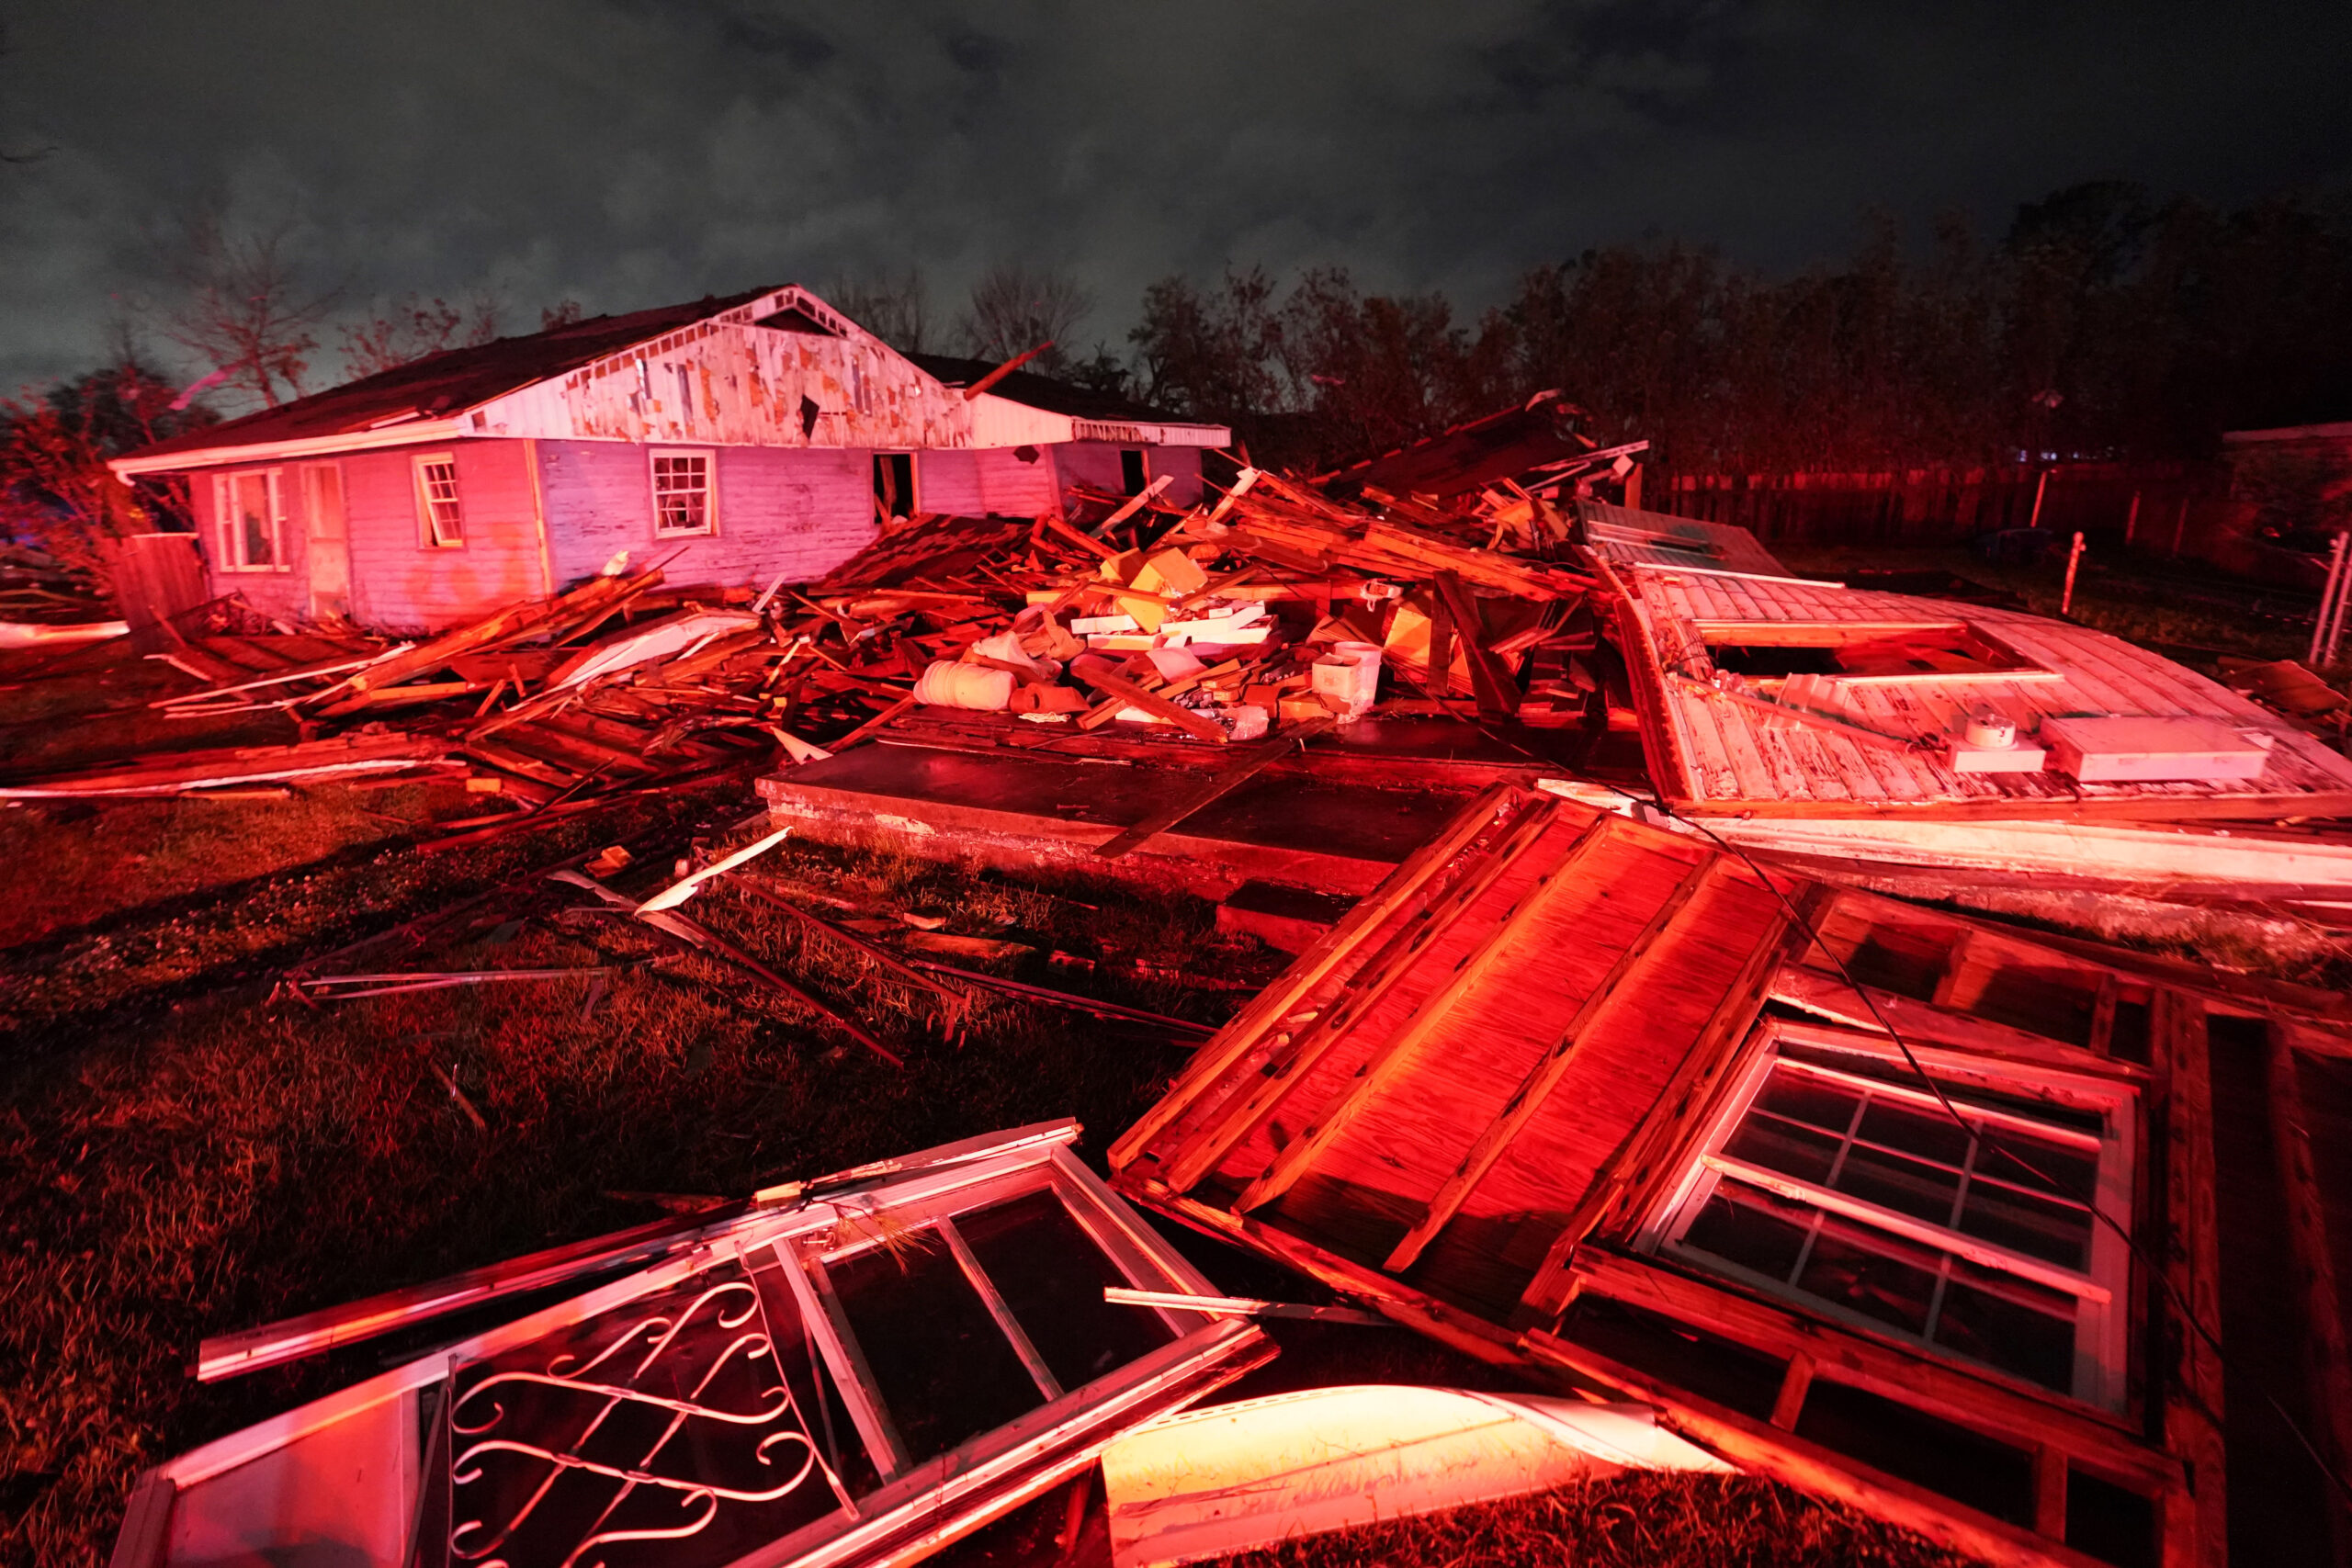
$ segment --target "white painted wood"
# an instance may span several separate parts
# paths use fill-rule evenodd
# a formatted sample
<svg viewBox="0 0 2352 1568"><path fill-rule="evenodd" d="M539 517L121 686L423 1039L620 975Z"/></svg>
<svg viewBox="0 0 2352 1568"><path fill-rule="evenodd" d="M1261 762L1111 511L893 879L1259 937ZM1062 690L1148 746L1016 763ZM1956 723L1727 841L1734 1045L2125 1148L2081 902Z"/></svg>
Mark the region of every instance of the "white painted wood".
<svg viewBox="0 0 2352 1568"><path fill-rule="evenodd" d="M1405 1386L1359 1385L1314 1389L1188 1411L1153 1422L1108 1446L1102 1460L1115 1568L1147 1568L1221 1557L1312 1535L1537 1492L1634 1468L1728 1472L1725 1463L1657 1426L1645 1406Z"/></svg>

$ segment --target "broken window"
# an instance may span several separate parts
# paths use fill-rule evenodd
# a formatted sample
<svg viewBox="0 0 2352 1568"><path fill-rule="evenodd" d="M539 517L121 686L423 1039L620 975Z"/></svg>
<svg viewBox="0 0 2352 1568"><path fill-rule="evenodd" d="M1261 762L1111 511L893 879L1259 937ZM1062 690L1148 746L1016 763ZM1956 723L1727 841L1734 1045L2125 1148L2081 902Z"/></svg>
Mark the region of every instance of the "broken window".
<svg viewBox="0 0 2352 1568"><path fill-rule="evenodd" d="M432 547L458 547L464 544L463 522L454 456L447 454L418 456L413 462L423 544Z"/></svg>
<svg viewBox="0 0 2352 1568"><path fill-rule="evenodd" d="M912 516L915 509L914 457L911 453L877 453L873 457L872 484L877 515L886 522Z"/></svg>
<svg viewBox="0 0 2352 1568"><path fill-rule="evenodd" d="M1978 1072L1935 1080L1961 1114L1958 1121L1904 1063L1866 1053L1806 1049L1779 1039L1752 1074L1746 1093L1710 1137L1656 1235L1663 1250L1854 1321L2112 1409L2121 1403L2127 1248L2092 1213L2095 1201L2119 1221L2129 1215L2128 1097L2101 1084L2080 1104L2052 1100L2045 1085L2006 1087Z"/></svg>
<svg viewBox="0 0 2352 1568"><path fill-rule="evenodd" d="M282 518L281 470L268 469L218 476L214 481L220 569L233 571L275 570L287 570L281 547Z"/></svg>
<svg viewBox="0 0 2352 1568"><path fill-rule="evenodd" d="M714 455L708 452L656 452L651 458L652 493L656 536L707 535L714 532L713 482Z"/></svg>
<svg viewBox="0 0 2352 1568"><path fill-rule="evenodd" d="M2047 673L2041 667L1976 626L1960 623L1902 626L1785 623L1717 624L1701 628L1716 669L1765 681L1804 674L1855 679L1925 678L1996 674L2012 676Z"/></svg>
<svg viewBox="0 0 2352 1568"><path fill-rule="evenodd" d="M1266 1355L1264 1337L1248 1323L1107 1302L1106 1286L1198 1294L1210 1287L1067 1152L1074 1122L1023 1130L892 1161L894 1175L824 1178L729 1217L653 1239L633 1231L555 1265L537 1258L349 1308L336 1324L277 1325L240 1337L288 1359L376 1332L429 1336L457 1303L512 1303L507 1321L168 1464L141 1485L174 1546L155 1562L243 1562L333 1540L356 1562L691 1568L741 1562L893 1562L924 1531L952 1539L1078 1464L1107 1434L1189 1403ZM546 1269L572 1293L549 1303Z"/></svg>
<svg viewBox="0 0 2352 1568"><path fill-rule="evenodd" d="M1141 494L1148 485L1148 467L1145 451L1130 448L1120 451L1121 478L1123 493L1130 497Z"/></svg>

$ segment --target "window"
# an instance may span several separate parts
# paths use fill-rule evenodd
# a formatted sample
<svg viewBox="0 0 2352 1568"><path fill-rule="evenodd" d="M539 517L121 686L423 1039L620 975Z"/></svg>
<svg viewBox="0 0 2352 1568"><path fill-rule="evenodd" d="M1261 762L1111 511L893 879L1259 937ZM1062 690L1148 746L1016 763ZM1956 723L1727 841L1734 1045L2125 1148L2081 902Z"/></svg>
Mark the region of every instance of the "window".
<svg viewBox="0 0 2352 1568"><path fill-rule="evenodd" d="M447 454L416 457L414 462L422 544L429 547L459 547L464 544L463 522L454 456Z"/></svg>
<svg viewBox="0 0 2352 1568"><path fill-rule="evenodd" d="M1121 472L1123 493L1131 497L1142 493L1148 482L1146 454L1140 449L1123 449L1120 453Z"/></svg>
<svg viewBox="0 0 2352 1568"><path fill-rule="evenodd" d="M2041 1072L2030 1089L1938 1053L1919 1053L1968 1125L1959 1126L1899 1058L1818 1042L1817 1032L1780 1025L1648 1237L1655 1248L1860 1324L2110 1409L2122 1404L2129 1254L2120 1237L2093 1216L2091 1201L2118 1219L2130 1214L2130 1092L2097 1079Z"/></svg>
<svg viewBox="0 0 2352 1568"><path fill-rule="evenodd" d="M877 514L884 522L912 516L915 509L915 493L913 455L910 453L876 453L873 459L873 490Z"/></svg>
<svg viewBox="0 0 2352 1568"><path fill-rule="evenodd" d="M288 570L282 547L283 503L280 470L271 469L217 476L214 482L219 569L231 571L262 571Z"/></svg>
<svg viewBox="0 0 2352 1568"><path fill-rule="evenodd" d="M650 461L655 535L660 537L707 535L716 532L713 491L714 454L707 452L654 452Z"/></svg>

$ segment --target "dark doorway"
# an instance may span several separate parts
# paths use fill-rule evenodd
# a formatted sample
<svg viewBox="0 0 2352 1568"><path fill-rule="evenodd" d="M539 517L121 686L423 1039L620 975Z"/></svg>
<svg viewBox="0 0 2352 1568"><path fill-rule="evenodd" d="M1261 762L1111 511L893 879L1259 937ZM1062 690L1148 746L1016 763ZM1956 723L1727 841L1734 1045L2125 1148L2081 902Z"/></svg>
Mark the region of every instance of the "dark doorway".
<svg viewBox="0 0 2352 1568"><path fill-rule="evenodd" d="M885 520L906 518L914 514L914 477L913 456L909 453L876 453L873 459L873 491L878 516Z"/></svg>
<svg viewBox="0 0 2352 1568"><path fill-rule="evenodd" d="M1140 494L1147 486L1147 466L1145 453L1138 449L1123 449L1120 454L1123 492L1129 497Z"/></svg>

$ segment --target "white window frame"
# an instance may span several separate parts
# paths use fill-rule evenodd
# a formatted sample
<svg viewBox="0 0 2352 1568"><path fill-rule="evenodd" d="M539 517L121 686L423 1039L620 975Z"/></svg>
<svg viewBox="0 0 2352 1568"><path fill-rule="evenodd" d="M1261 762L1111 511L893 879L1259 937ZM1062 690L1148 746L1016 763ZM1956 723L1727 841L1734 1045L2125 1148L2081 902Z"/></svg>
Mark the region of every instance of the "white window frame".
<svg viewBox="0 0 2352 1568"><path fill-rule="evenodd" d="M214 476L214 516L219 571L243 573L285 572L292 570L285 547L283 468L274 468L263 470L248 469ZM256 565L248 558L245 536L234 500L237 482L260 479L265 486L270 560Z"/></svg>
<svg viewBox="0 0 2352 1568"><path fill-rule="evenodd" d="M464 510L455 454L451 451L414 454L412 468L418 520L420 547L427 549L460 549L466 547L467 540ZM448 467L450 493L447 500L453 511L456 532L455 538L444 538L426 472L429 468L441 465Z"/></svg>
<svg viewBox="0 0 2352 1568"><path fill-rule="evenodd" d="M2088 1266L2080 1272L1724 1154L1789 1043L1906 1066L1892 1043L1868 1036L1774 1020L1760 1030L1722 1106L1706 1121L1679 1180L1636 1235L1635 1246L1802 1305L1807 1311L2045 1395L2054 1394L2115 1412L2125 1409L2128 1395L2132 1261L2130 1247L2112 1226L2092 1218ZM1953 1348L1684 1243L1683 1238L1722 1181L1728 1178L1926 1248L2075 1297L2076 1304L2073 1388L2059 1390L1972 1358ZM2024 1068L1914 1045L1919 1066L1954 1095L1963 1113L1998 1131L2005 1125L2097 1153L2097 1211L2131 1225L2139 1105L2132 1088L2108 1079L2040 1067ZM1959 1094L1973 1086L2018 1100L2036 1099L2101 1118L2098 1134L1970 1102ZM1934 1094L1879 1078L1791 1059L1788 1066L1804 1073L1866 1088L1870 1093L1942 1115Z"/></svg>
<svg viewBox="0 0 2352 1568"><path fill-rule="evenodd" d="M716 536L718 533L718 461L715 448L663 446L649 448L647 469L653 536L657 539ZM660 465L663 458L700 458L704 463L703 521L699 526L685 528L664 527Z"/></svg>

